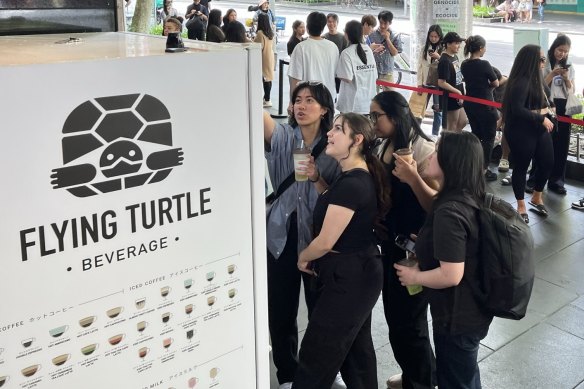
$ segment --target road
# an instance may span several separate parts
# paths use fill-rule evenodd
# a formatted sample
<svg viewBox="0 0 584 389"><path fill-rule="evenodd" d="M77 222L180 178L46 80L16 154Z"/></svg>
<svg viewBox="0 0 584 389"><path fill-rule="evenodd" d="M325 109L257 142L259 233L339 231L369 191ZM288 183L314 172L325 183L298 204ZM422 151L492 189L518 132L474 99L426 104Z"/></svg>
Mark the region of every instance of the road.
<svg viewBox="0 0 584 389"><path fill-rule="evenodd" d="M473 33L483 36L487 41L487 51L484 58L489 61L504 74L508 74L513 64L513 38L515 30L507 25L499 27L476 25L473 28ZM584 87L584 49L584 26L571 25L564 30L577 30L579 34L571 34L572 44L570 59L575 69L576 75L576 92L581 94ZM291 34L291 26L294 20L301 20L305 21L307 14L314 9L310 7L300 8L293 6L277 4L276 15L286 16L286 31L279 34L278 53L278 58L287 58L286 43ZM213 0L211 4L215 8L221 9L224 13L229 8L236 9L239 19L243 24L246 18L251 18L253 13L247 11L247 6L254 3L248 3L229 1ZM325 12L336 12L339 16L339 31L349 20L360 20L362 14L368 13L357 14L348 12L338 6L329 6ZM392 27L395 31L407 33L413 31L412 23L409 19L395 18ZM184 0L175 0L174 5L180 13L184 13L191 2ZM406 35L404 42L404 51L409 54L409 40ZM550 44L557 34L550 31L549 40ZM413 84L407 75L402 83ZM515 28L529 25L514 24ZM539 24L533 24L528 27L537 28ZM379 10L368 11L373 14L377 14Z"/></svg>

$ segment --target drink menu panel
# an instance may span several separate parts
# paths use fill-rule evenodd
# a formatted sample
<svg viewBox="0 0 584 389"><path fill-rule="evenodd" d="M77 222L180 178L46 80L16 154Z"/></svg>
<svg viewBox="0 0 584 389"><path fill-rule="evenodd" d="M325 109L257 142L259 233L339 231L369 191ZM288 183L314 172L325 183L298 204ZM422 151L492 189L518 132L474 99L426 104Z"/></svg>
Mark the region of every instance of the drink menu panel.
<svg viewBox="0 0 584 389"><path fill-rule="evenodd" d="M255 388L254 314L248 116L245 101L247 97L246 52L238 50L210 55L165 56L0 68L4 93L2 97L0 173L4 181L1 197L0 233L2 281L0 285L0 388ZM228 81L206 77L212 71L232 75ZM222 113L229 106L229 116Z"/></svg>

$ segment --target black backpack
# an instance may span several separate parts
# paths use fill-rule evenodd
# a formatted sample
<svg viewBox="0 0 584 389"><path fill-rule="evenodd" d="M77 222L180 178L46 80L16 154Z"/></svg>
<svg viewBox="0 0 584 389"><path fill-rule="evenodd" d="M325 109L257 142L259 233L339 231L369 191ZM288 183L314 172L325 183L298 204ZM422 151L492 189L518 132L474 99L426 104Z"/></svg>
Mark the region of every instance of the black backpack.
<svg viewBox="0 0 584 389"><path fill-rule="evenodd" d="M530 229L523 219L509 203L497 197L490 193L486 193L484 203L480 206L473 204L478 209L479 231L479 270L480 284L474 286L473 293L487 311L498 317L509 319L519 320L525 316L533 287L535 273L534 252L534 243ZM464 202L468 204L470 199L466 198Z"/></svg>

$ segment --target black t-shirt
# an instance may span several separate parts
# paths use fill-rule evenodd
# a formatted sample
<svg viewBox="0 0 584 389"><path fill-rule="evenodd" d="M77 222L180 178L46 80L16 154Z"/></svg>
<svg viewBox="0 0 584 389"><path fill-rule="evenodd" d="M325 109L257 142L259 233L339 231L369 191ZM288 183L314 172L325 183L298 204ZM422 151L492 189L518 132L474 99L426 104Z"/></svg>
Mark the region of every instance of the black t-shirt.
<svg viewBox="0 0 584 389"><path fill-rule="evenodd" d="M366 248L375 243L374 222L377 212L377 200L374 182L370 174L362 169L354 169L342 173L318 199L313 214L313 223L316 236L320 233L329 204L336 205L355 211L349 223L332 249L341 253L355 252Z"/></svg>
<svg viewBox="0 0 584 389"><path fill-rule="evenodd" d="M416 253L422 271L432 270L440 266L440 261L447 262L465 262L464 275L459 285L443 289L426 288L429 297L434 329L440 333L453 335L468 334L484 330L492 320L492 315L484 311L473 295L471 285L479 282L478 266L479 246L479 229L477 209L468 204L452 199L464 195L459 194L440 199L434 206L419 234L416 243Z"/></svg>
<svg viewBox="0 0 584 389"><path fill-rule="evenodd" d="M452 56L443 51L438 64L438 78L444 80L452 86L460 91L460 94L464 94L463 76L460 70L460 61L456 55ZM461 108L456 99L452 98L448 98L448 110L455 110Z"/></svg>
<svg viewBox="0 0 584 389"><path fill-rule="evenodd" d="M287 43L287 51L288 55L292 55L292 53L294 49L301 41L302 40L298 39L294 34L289 40Z"/></svg>
<svg viewBox="0 0 584 389"><path fill-rule="evenodd" d="M463 61L461 67L461 71L464 78L466 90L466 94L470 96L493 101L493 89L490 85L490 83L498 79L492 67L488 61L477 59L468 59Z"/></svg>

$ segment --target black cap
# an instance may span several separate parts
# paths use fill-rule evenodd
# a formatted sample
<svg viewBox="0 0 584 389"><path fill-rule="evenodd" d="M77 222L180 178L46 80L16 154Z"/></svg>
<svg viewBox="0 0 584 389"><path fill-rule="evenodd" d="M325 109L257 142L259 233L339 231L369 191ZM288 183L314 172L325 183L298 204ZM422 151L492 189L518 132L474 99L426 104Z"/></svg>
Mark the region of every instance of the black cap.
<svg viewBox="0 0 584 389"><path fill-rule="evenodd" d="M444 37L442 41L444 45L445 44L456 42L462 42L466 40L462 38L461 38L458 33L454 32L448 32Z"/></svg>

